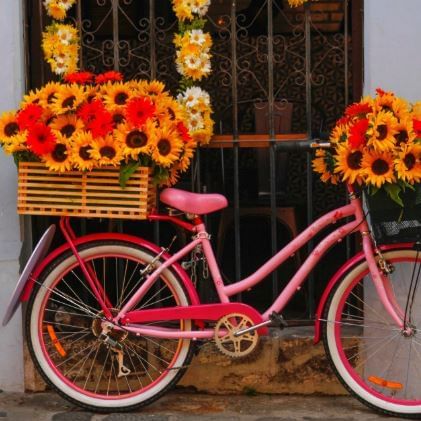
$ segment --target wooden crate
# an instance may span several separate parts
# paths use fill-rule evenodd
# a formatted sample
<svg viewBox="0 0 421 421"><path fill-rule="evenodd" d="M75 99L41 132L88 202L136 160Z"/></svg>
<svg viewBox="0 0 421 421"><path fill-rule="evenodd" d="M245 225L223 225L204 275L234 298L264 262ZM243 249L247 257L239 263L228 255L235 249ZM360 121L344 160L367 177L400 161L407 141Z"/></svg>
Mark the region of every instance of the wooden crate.
<svg viewBox="0 0 421 421"><path fill-rule="evenodd" d="M119 168L110 167L97 169L90 172L73 171L60 174L49 171L42 163L20 162L18 174L18 199L17 208L19 214L40 215L48 215L84 217L98 217L122 219L146 219L148 213L155 204L156 196L156 190L152 182L150 168L140 167L132 176L127 183L126 188L122 189L119 184Z"/></svg>

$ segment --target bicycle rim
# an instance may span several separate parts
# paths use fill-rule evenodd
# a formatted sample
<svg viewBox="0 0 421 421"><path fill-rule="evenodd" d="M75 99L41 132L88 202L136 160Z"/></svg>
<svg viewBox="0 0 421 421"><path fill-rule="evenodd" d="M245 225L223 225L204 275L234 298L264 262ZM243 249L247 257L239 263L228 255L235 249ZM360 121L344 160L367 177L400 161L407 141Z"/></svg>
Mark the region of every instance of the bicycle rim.
<svg viewBox="0 0 421 421"><path fill-rule="evenodd" d="M421 282L421 253L413 250L399 250L383 254L388 262L393 265L394 271L389 276L395 297L400 307L405 310L411 284L413 293L411 316L414 330L412 335L405 336L392 320L379 300L365 262L358 265L347 274L332 295L330 303L325 313L326 322L324 328L325 346L338 376L347 389L366 404L386 413L409 417L421 416L421 374L421 285L416 284Z"/></svg>
<svg viewBox="0 0 421 421"><path fill-rule="evenodd" d="M118 408L122 410L151 402L177 381L181 373L180 369L191 356L189 340L170 340L140 336L124 331L113 331L108 335L122 346L123 352L123 364L131 373L121 376L118 370L118 355L103 343L100 338L103 315L97 301L84 280L82 272L74 256L70 255L61 261L55 263L45 276L30 304L29 336L33 355L43 375L62 394L81 405L97 409ZM112 305L112 312L116 314L145 280L139 273L153 258L147 251L123 244L109 243L91 246L79 253L89 263ZM188 305L189 301L181 283L170 270L166 270L161 277L147 293L135 309L158 308L179 305ZM186 330L191 328L191 321L156 322L156 326Z"/></svg>

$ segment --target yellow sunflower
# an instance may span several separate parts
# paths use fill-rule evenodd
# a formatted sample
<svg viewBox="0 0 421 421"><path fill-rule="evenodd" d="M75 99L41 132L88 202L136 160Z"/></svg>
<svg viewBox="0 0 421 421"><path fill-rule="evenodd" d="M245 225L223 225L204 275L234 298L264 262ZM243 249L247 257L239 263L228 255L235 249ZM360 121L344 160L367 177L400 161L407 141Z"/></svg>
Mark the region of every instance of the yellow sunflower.
<svg viewBox="0 0 421 421"><path fill-rule="evenodd" d="M145 84L145 91L146 95L153 96L160 96L164 94L165 88L165 84L161 82L156 80L152 80L151 82Z"/></svg>
<svg viewBox="0 0 421 421"><path fill-rule="evenodd" d="M123 145L123 156L126 158L131 158L136 161L139 157L139 154L150 154L153 146L156 142L156 137L155 133L156 129L155 125L149 120L140 128L136 127L128 123L122 124L118 126L114 133L116 138L121 145Z"/></svg>
<svg viewBox="0 0 421 421"><path fill-rule="evenodd" d="M21 103L21 108L25 108L26 105L31 104L39 104L41 101L41 91L37 89L34 91L35 90L31 90L28 94L24 95L23 100Z"/></svg>
<svg viewBox="0 0 421 421"><path fill-rule="evenodd" d="M8 142L3 145L3 147L4 151L8 154L12 154L16 152L25 151L27 150L26 142L28 134L28 132L27 131L23 131L10 138Z"/></svg>
<svg viewBox="0 0 421 421"><path fill-rule="evenodd" d="M396 145L399 146L404 144L408 144L413 142L416 136L413 125L413 121L411 115L401 119L398 123L395 128L397 132L394 136L396 140Z"/></svg>
<svg viewBox="0 0 421 421"><path fill-rule="evenodd" d="M370 126L367 132L369 137L367 145L372 147L375 150L379 152L384 151L388 151L393 150L396 142L395 136L398 132L396 128L398 124L397 120L391 112L381 111L370 119Z"/></svg>
<svg viewBox="0 0 421 421"><path fill-rule="evenodd" d="M210 127L192 132L191 135L198 145L205 145L209 143L213 135L213 128L211 125Z"/></svg>
<svg viewBox="0 0 421 421"><path fill-rule="evenodd" d="M403 119L408 117L410 112L410 106L408 102L402 98L400 98L396 97L392 104L392 111L397 118L399 119Z"/></svg>
<svg viewBox="0 0 421 421"><path fill-rule="evenodd" d="M90 155L97 160L100 166L108 166L106 165L118 166L123 158L123 148L121 142L113 137L112 135L108 135L103 138L101 137L94 140L92 144L92 150L90 151Z"/></svg>
<svg viewBox="0 0 421 421"><path fill-rule="evenodd" d="M72 139L71 158L73 163L76 168L82 171L87 170L92 170L97 164L96 159L92 158L91 153L94 140L91 133L85 131L76 132Z"/></svg>
<svg viewBox="0 0 421 421"><path fill-rule="evenodd" d="M156 138L152 150L152 157L156 164L164 167L168 167L179 159L182 150L183 142L177 130L173 125L163 124L156 130Z"/></svg>
<svg viewBox="0 0 421 421"><path fill-rule="evenodd" d="M396 99L395 95L391 92L383 92L382 90L380 94L378 89L377 94L378 92L378 94L374 100L373 104L376 111L379 112L383 111L388 112L388 111L393 113L393 105Z"/></svg>
<svg viewBox="0 0 421 421"><path fill-rule="evenodd" d="M11 139L19 133L19 125L18 125L16 113L12 112L4 112L0 118L0 143L10 143Z"/></svg>
<svg viewBox="0 0 421 421"><path fill-rule="evenodd" d="M167 186L165 187L170 187L174 185L178 182L180 175L180 169L178 163L174 164L176 165L171 166L171 167L168 172L168 178L160 184L162 187Z"/></svg>
<svg viewBox="0 0 421 421"><path fill-rule="evenodd" d="M189 168L192 157L193 158L195 151L197 147L197 144L195 140L191 140L193 141L183 143L183 147L179 161L178 165L181 172L185 172Z"/></svg>
<svg viewBox="0 0 421 421"><path fill-rule="evenodd" d="M70 111L76 110L79 105L84 101L85 97L84 91L83 87L74 84L70 85L61 85L58 91L52 100L51 109L58 115L66 113Z"/></svg>
<svg viewBox="0 0 421 421"><path fill-rule="evenodd" d="M185 114L182 109L180 105L174 100L170 98L161 98L156 104L156 115L159 120L172 120L170 121L179 120L184 120Z"/></svg>
<svg viewBox="0 0 421 421"><path fill-rule="evenodd" d="M404 146L400 152L398 152L398 157L394 161L395 168L398 178L402 180L411 184L417 183L421 181L421 164L420 160L421 154L421 145L409 144Z"/></svg>
<svg viewBox="0 0 421 421"><path fill-rule="evenodd" d="M322 149L318 149L315 154L316 158L312 162L313 170L321 175L320 177L321 181L326 183L330 181L333 184L338 184L339 180L338 176L334 174L334 169L335 163L332 156L327 151Z"/></svg>
<svg viewBox="0 0 421 421"><path fill-rule="evenodd" d="M332 143L337 144L344 142L348 139L349 135L349 126L346 124L339 124L334 127L334 128L331 133L330 138L329 138Z"/></svg>
<svg viewBox="0 0 421 421"><path fill-rule="evenodd" d="M362 163L363 153L362 149L352 150L342 144L337 146L335 158L336 162L335 173L339 173L342 177L342 181L347 181L351 184L356 182L361 185L363 178L363 171L361 165Z"/></svg>
<svg viewBox="0 0 421 421"><path fill-rule="evenodd" d="M40 104L44 107L49 107L52 105L53 101L54 100L62 85L60 83L54 82L48 82L40 91Z"/></svg>
<svg viewBox="0 0 421 421"><path fill-rule="evenodd" d="M104 95L103 97L106 107L110 110L120 109L125 106L132 97L132 93L126 84L122 83L115 83L113 84L109 84L105 85Z"/></svg>
<svg viewBox="0 0 421 421"><path fill-rule="evenodd" d="M66 138L59 133L56 133L56 138L57 140L55 145L53 151L43 156L43 160L46 166L50 171L63 172L69 171L72 167L71 152L71 148Z"/></svg>
<svg viewBox="0 0 421 421"><path fill-rule="evenodd" d="M367 184L373 185L379 188L386 183L394 183L396 180L394 173L393 156L390 152L374 152L366 151L363 157L362 164L363 172L365 176L365 180Z"/></svg>
<svg viewBox="0 0 421 421"><path fill-rule="evenodd" d="M66 138L71 138L74 133L84 129L84 125L83 121L78 118L75 114L66 114L56 117L50 124L51 129L58 131L60 134Z"/></svg>

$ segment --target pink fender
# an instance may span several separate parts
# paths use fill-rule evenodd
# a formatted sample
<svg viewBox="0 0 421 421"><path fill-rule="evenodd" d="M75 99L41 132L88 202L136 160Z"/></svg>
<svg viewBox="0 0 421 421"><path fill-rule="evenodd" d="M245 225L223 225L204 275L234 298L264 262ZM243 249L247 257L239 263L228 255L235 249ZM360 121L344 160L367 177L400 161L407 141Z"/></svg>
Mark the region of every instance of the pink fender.
<svg viewBox="0 0 421 421"><path fill-rule="evenodd" d="M74 240L74 244L78 246L99 240L114 240L125 241L145 248L157 254L162 251L160 247L148 241L141 238L124 234L114 233L100 233L98 234L92 234L80 237ZM28 301L34 286L35 282L45 268L56 258L71 248L67 243L54 250L48 255L38 264L29 278L21 295L20 300L22 302ZM189 296L192 305L200 305L200 300L196 290L190 278L183 268L178 263L174 263L171 267L182 280ZM164 253L162 257L165 260L169 259L171 255Z"/></svg>
<svg viewBox="0 0 421 421"><path fill-rule="evenodd" d="M364 251L361 251L347 261L345 263L335 274L330 280L323 293L318 305L315 318L315 327L314 344L316 344L320 341L321 335L321 320L324 310L327 301L331 292L336 285L342 278L351 268L365 259ZM386 251L398 249L409 249L413 248L413 243L401 243L399 244L381 245L379 247L381 251Z"/></svg>

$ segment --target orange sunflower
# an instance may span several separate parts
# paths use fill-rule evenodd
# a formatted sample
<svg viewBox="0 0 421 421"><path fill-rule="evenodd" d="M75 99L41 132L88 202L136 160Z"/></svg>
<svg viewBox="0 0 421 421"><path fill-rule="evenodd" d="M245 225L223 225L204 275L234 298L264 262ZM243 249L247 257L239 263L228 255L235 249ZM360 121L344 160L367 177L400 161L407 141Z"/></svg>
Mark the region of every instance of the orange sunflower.
<svg viewBox="0 0 421 421"><path fill-rule="evenodd" d="M111 135L106 136L95 139L92 143L92 149L90 152L91 157L97 160L100 166L105 166L110 165L115 166L119 165L123 158L123 148L121 142L117 140Z"/></svg>
<svg viewBox="0 0 421 421"><path fill-rule="evenodd" d="M61 135L60 133L56 133L56 137L57 139L53 149L51 152L43 156L43 160L47 168L52 171L60 172L64 172L68 171L72 168L71 153L71 148L65 136Z"/></svg>
<svg viewBox="0 0 421 421"><path fill-rule="evenodd" d="M384 152L366 151L363 156L362 163L361 164L365 178L366 183L373 185L379 188L386 183L393 183L397 180L394 174L393 155L389 152Z"/></svg>
<svg viewBox="0 0 421 421"><path fill-rule="evenodd" d="M152 150L152 157L156 164L165 168L170 167L173 163L179 159L183 146L183 142L179 133L178 130L171 125L163 123L156 131L156 138Z"/></svg>
<svg viewBox="0 0 421 421"><path fill-rule="evenodd" d="M349 149L348 147L340 144L337 148L335 158L336 162L335 173L339 173L342 177L342 181L347 181L351 184L356 183L361 184L363 180L363 174L362 163L363 153L362 148L354 150Z"/></svg>
<svg viewBox="0 0 421 421"><path fill-rule="evenodd" d="M96 166L97 162L91 155L92 147L94 140L91 133L87 131L81 131L76 133L73 137L72 145L71 150L71 159L74 166L78 169L82 171L87 170L92 170Z"/></svg>
<svg viewBox="0 0 421 421"><path fill-rule="evenodd" d="M394 161L395 169L399 179L412 184L421 182L421 145L413 144L409 144L404 146L400 152L399 151L398 156Z"/></svg>
<svg viewBox="0 0 421 421"><path fill-rule="evenodd" d="M84 124L82 120L78 118L75 114L67 114L56 117L50 124L50 127L54 130L60 132L61 135L68 139L71 138L74 133L84 128Z"/></svg>
<svg viewBox="0 0 421 421"><path fill-rule="evenodd" d="M321 174L321 181L326 183L330 181L333 184L338 184L339 180L339 176L334 174L334 169L335 163L333 158L330 153L322 149L318 149L315 154L316 156L312 163L313 170L317 173Z"/></svg>
<svg viewBox="0 0 421 421"><path fill-rule="evenodd" d="M391 112L381 111L377 115L373 116L370 122L371 127L369 127L367 131L368 139L367 145L372 147L375 150L379 152L393 150L396 142L395 136L398 132L397 128L398 124L398 121Z"/></svg>
<svg viewBox="0 0 421 421"><path fill-rule="evenodd" d="M1 115L0 120L0 143L9 143L13 137L19 133L19 126L17 118L16 113L12 112L6 112Z"/></svg>

